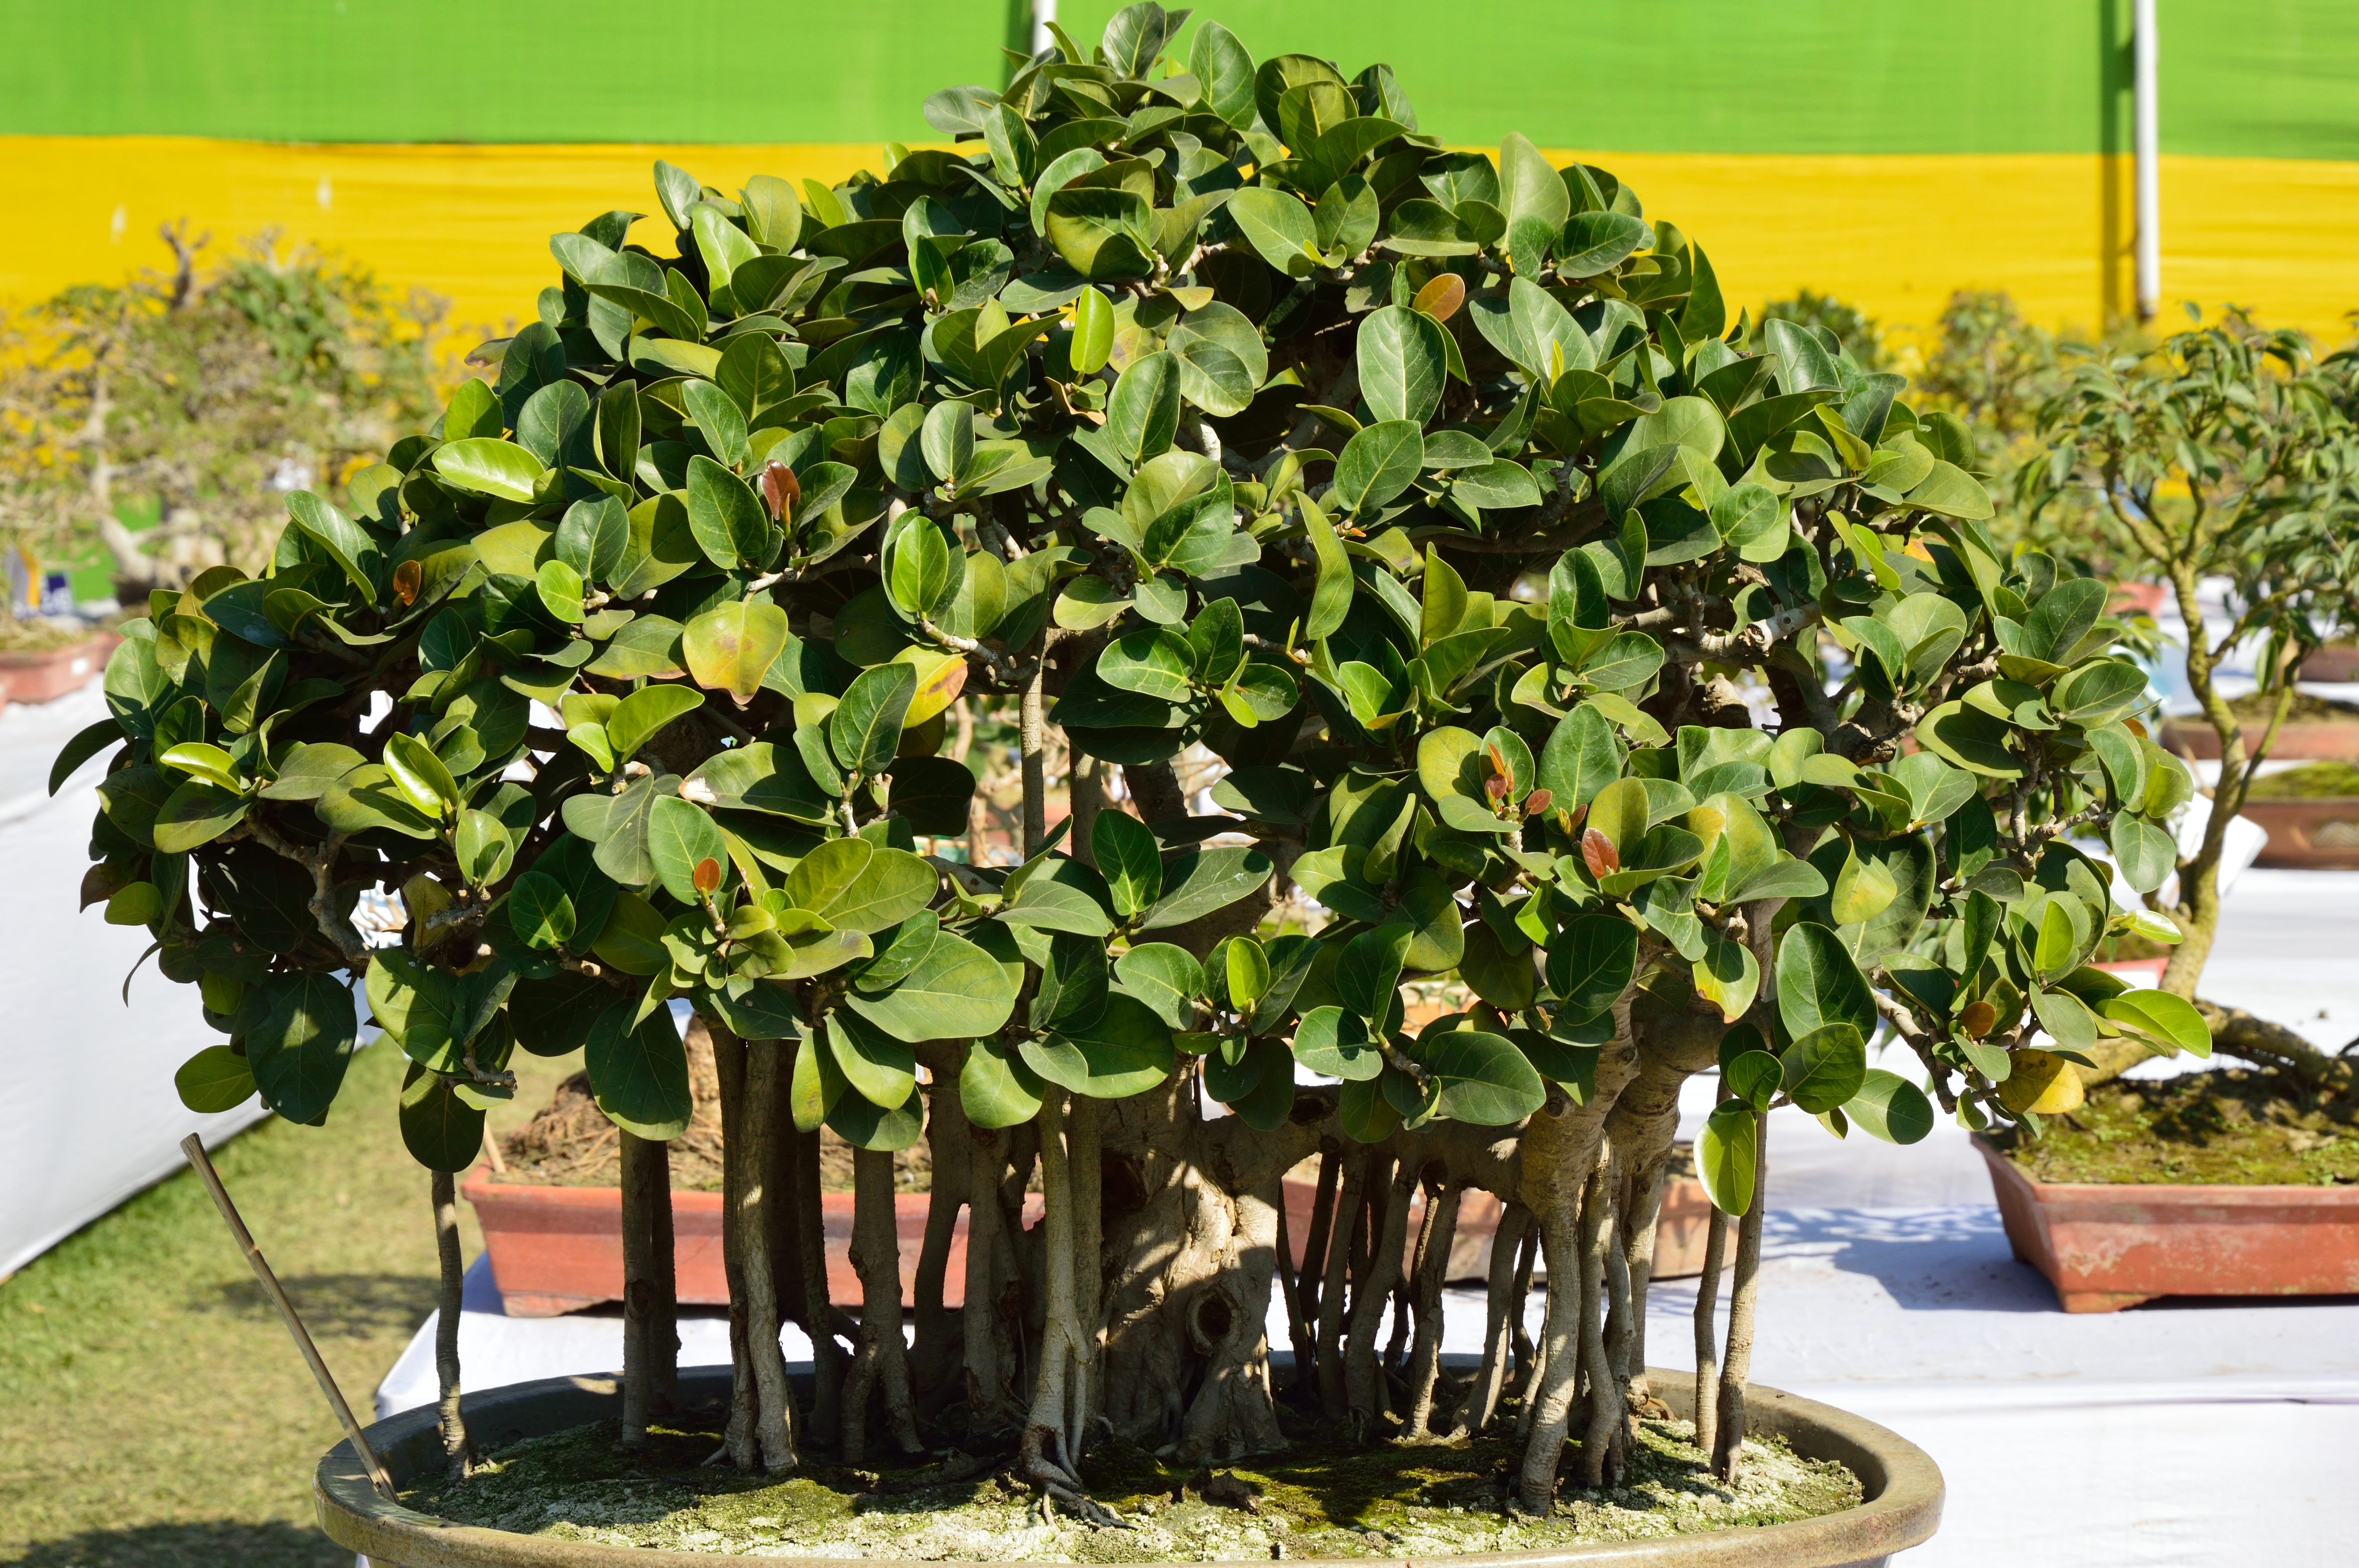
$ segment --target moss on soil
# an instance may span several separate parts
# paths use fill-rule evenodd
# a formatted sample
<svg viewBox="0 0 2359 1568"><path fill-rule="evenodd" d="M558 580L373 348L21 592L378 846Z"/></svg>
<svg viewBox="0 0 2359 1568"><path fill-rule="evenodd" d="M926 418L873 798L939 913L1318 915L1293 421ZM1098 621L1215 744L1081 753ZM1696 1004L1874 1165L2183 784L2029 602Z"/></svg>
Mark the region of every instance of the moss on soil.
<svg viewBox="0 0 2359 1568"><path fill-rule="evenodd" d="M616 1453L612 1422L514 1444L465 1484L408 1495L410 1506L465 1523L552 1538L759 1557L839 1556L973 1562L1176 1563L1286 1557L1426 1557L1652 1538L1791 1521L1855 1507L1864 1496L1856 1476L1838 1464L1800 1459L1781 1440L1746 1444L1740 1480L1731 1487L1712 1479L1687 1422L1647 1421L1625 1486L1595 1496L1566 1486L1547 1519L1506 1512L1504 1498L1518 1455L1510 1422L1483 1440L1348 1449L1287 1414L1295 1446L1214 1475L1174 1466L1128 1444L1097 1448L1081 1466L1094 1496L1136 1526L1131 1530L1092 1527L1062 1513L1044 1519L1029 1489L1011 1482L1003 1465L952 1454L919 1468L865 1472L816 1465L781 1482L701 1465L719 1443L712 1431L657 1430L642 1463Z"/></svg>
<svg viewBox="0 0 2359 1568"><path fill-rule="evenodd" d="M2328 724L2359 722L2359 708L2297 690L2285 721L2289 724ZM2232 713L2245 726L2265 726L2274 714L2277 697L2256 692L2234 699L2228 704ZM2201 715L2192 715L2180 721L2196 724L2205 723ZM2258 740L2258 729L2248 730L2247 743Z"/></svg>
<svg viewBox="0 0 2359 1568"><path fill-rule="evenodd" d="M2119 1080L2093 1090L2080 1110L2048 1120L2037 1141L2013 1130L1994 1140L2026 1175L2041 1182L2329 1185L2359 1183L2359 1108L2310 1093L2271 1069L2228 1067L2159 1080Z"/></svg>
<svg viewBox="0 0 2359 1568"><path fill-rule="evenodd" d="M0 624L0 652L15 654L36 654L79 646L91 641L94 634L91 627L79 623L62 625L38 619L11 621Z"/></svg>
<svg viewBox="0 0 2359 1568"><path fill-rule="evenodd" d="M2318 762L2265 775L2256 780L2247 791L2247 800L2343 798L2359 796L2359 765L2343 762Z"/></svg>

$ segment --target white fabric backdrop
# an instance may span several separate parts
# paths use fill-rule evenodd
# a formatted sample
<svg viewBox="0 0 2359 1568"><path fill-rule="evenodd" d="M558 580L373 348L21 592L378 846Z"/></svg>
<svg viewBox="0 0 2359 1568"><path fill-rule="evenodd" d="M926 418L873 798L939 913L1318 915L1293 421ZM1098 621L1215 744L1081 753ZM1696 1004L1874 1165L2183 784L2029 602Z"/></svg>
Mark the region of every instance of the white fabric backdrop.
<svg viewBox="0 0 2359 1568"><path fill-rule="evenodd" d="M257 1104L212 1117L191 1114L178 1100L171 1074L190 1054L222 1038L203 1024L193 989L164 980L149 959L130 984L128 1008L122 999L123 980L151 940L144 928L108 926L98 909L75 911L102 764L92 762L52 800L45 794L49 765L66 739L106 712L95 686L41 707L11 706L0 713L0 867L11 896L0 900L0 996L8 999L8 1027L0 1052L0 1278L9 1274L139 1190L181 1167L178 1141L196 1130L212 1146L266 1114Z"/></svg>

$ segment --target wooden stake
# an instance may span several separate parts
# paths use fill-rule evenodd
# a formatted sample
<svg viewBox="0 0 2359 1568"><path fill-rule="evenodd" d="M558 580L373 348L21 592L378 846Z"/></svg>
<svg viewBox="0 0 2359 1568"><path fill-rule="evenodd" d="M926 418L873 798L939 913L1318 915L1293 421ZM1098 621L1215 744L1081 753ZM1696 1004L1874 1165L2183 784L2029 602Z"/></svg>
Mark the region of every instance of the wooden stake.
<svg viewBox="0 0 2359 1568"><path fill-rule="evenodd" d="M211 1195L266 1294L272 1302L366 1469L375 1490L386 1502L398 1502L394 1486L297 1313L295 1306L253 1238L196 1133L182 1140L180 1150Z"/></svg>

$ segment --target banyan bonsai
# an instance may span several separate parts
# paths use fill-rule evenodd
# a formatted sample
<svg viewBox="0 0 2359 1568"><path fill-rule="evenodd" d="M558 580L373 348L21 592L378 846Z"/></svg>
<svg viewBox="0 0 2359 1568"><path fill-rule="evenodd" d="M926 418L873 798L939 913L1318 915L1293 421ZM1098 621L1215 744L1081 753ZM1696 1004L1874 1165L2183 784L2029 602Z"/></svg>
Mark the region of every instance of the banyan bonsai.
<svg viewBox="0 0 2359 1568"><path fill-rule="evenodd" d="M1701 1173L1739 1229L1725 1352L1702 1291L1703 1444L1737 1462L1772 1106L1905 1143L1943 1114L2029 1120L2063 1057L2114 1034L2205 1050L2192 1009L2086 967L2108 932L2169 928L2109 900L2107 874L2071 840L2168 812L2190 778L2123 716L2145 691L2096 583L1992 545L1966 432L1805 328L1730 321L1704 251L1610 174L1508 139L1494 159L1425 135L1390 69L1249 54L1211 22L1170 57L1184 16L1145 4L1015 67L1010 86L938 93L926 114L949 140L832 188L763 177L726 192L658 164L659 243L617 211L549 242L562 276L440 416L329 500L300 493L266 571L216 570L154 600L106 671L113 718L76 740L61 769L112 746L88 891L141 924L227 1038L181 1069L192 1105L264 1101L298 1122L326 1116L367 1007L411 1062L400 1119L423 1163L465 1167L515 1053L582 1053L600 1106L625 1131L627 1443L661 1410L673 1374L664 1141L691 1112L677 1002L693 1011L719 1060L736 1374L725 1452L741 1467L912 1449L954 1417L1065 1506L1103 1521L1076 1463L1106 1433L1217 1460L1280 1444L1281 1395L1372 1441L1479 1429L1520 1408L1522 1507L1549 1509L1570 1436L1586 1487L1617 1476L1644 1386L1648 1259L1684 1080L1718 1071ZM1482 1371L1452 1409L1436 1394L1442 1268L1468 1188L1505 1200ZM1021 865L963 860L973 774L944 752L952 704L1013 715L1024 767ZM858 1323L826 1296L815 1163L822 1125L856 1148ZM903 1345L890 1155L927 1138L934 1163L912 1349ZM1534 1235L1548 1312L1519 1408L1502 1393ZM1317 1208L1296 1271L1279 1180L1317 1156ZM397 892L408 920L395 946L364 942L351 914L366 888ZM1467 1005L1408 1029L1403 979L1455 976ZM816 1345L816 1400L798 1405L777 1347L782 1315ZM963 1314L940 1310L952 1224L969 1211ZM1050 729L1075 758L1067 816L1049 822ZM1265 1321L1282 1295L1297 1374L1275 1377ZM1210 798L1183 795L1175 759L1220 761ZM1401 1378L1378 1343L1391 1305L1409 1342ZM1273 929L1296 892L1321 912L1314 930ZM460 1455L455 1354L445 1365L448 1445Z"/></svg>

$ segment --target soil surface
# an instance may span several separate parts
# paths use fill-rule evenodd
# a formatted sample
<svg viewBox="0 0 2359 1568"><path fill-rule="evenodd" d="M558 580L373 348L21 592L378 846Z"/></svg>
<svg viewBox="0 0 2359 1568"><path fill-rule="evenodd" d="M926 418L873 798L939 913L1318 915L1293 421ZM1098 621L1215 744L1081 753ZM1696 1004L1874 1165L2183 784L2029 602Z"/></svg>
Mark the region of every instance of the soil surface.
<svg viewBox="0 0 2359 1568"><path fill-rule="evenodd" d="M2285 719L2288 724L2326 724L2359 722L2359 708L2297 690ZM2232 700L2228 705L2233 714L2245 725L2265 725L2274 715L2277 697L2256 692ZM2201 724L2204 721L2200 714L2191 716L2185 721ZM2247 735L2248 743L2257 739L2257 731Z"/></svg>
<svg viewBox="0 0 2359 1568"><path fill-rule="evenodd" d="M559 1084L549 1102L528 1124L499 1141L504 1170L493 1173L495 1182L569 1186L620 1186L619 1132L595 1104L587 1073L577 1073ZM695 1112L686 1131L670 1144L670 1180L674 1190L721 1191L723 1184L721 1128L717 1076L710 1044L701 1029L690 1029L686 1042ZM823 1192L848 1193L853 1190L853 1151L830 1129L821 1129L821 1185ZM923 1140L917 1145L895 1155L896 1188L900 1192L930 1190L930 1151Z"/></svg>
<svg viewBox="0 0 2359 1568"><path fill-rule="evenodd" d="M1295 1446L1220 1472L1178 1468L1131 1444L1106 1443L1082 1462L1092 1493L1134 1528L1097 1528L1060 1512L1045 1518L1030 1489L1010 1480L1004 1465L952 1452L921 1468L872 1472L814 1465L780 1482L701 1465L719 1443L712 1431L654 1430L643 1464L616 1452L613 1422L506 1447L468 1482L406 1496L408 1505L461 1522L550 1538L758 1557L875 1557L959 1562L1173 1563L1321 1557L1417 1558L1551 1548L1788 1522L1857 1507L1864 1495L1856 1476L1837 1463L1802 1460L1779 1440L1746 1444L1737 1483L1713 1481L1687 1422L1646 1421L1625 1486L1595 1495L1564 1485L1552 1516L1538 1519L1506 1509L1506 1486L1519 1457L1510 1418L1483 1439L1354 1449L1327 1441L1288 1411Z"/></svg>
<svg viewBox="0 0 2359 1568"><path fill-rule="evenodd" d="M2343 762L2316 762L2256 778L2247 791L2247 799L2308 799L2359 796L2359 765Z"/></svg>
<svg viewBox="0 0 2359 1568"><path fill-rule="evenodd" d="M2228 1067L2159 1080L2119 1080L2092 1090L2081 1109L2047 1120L2037 1141L2012 1130L1994 1141L2027 1176L2041 1182L2330 1185L2359 1183L2359 1108L2311 1093L2269 1068Z"/></svg>

